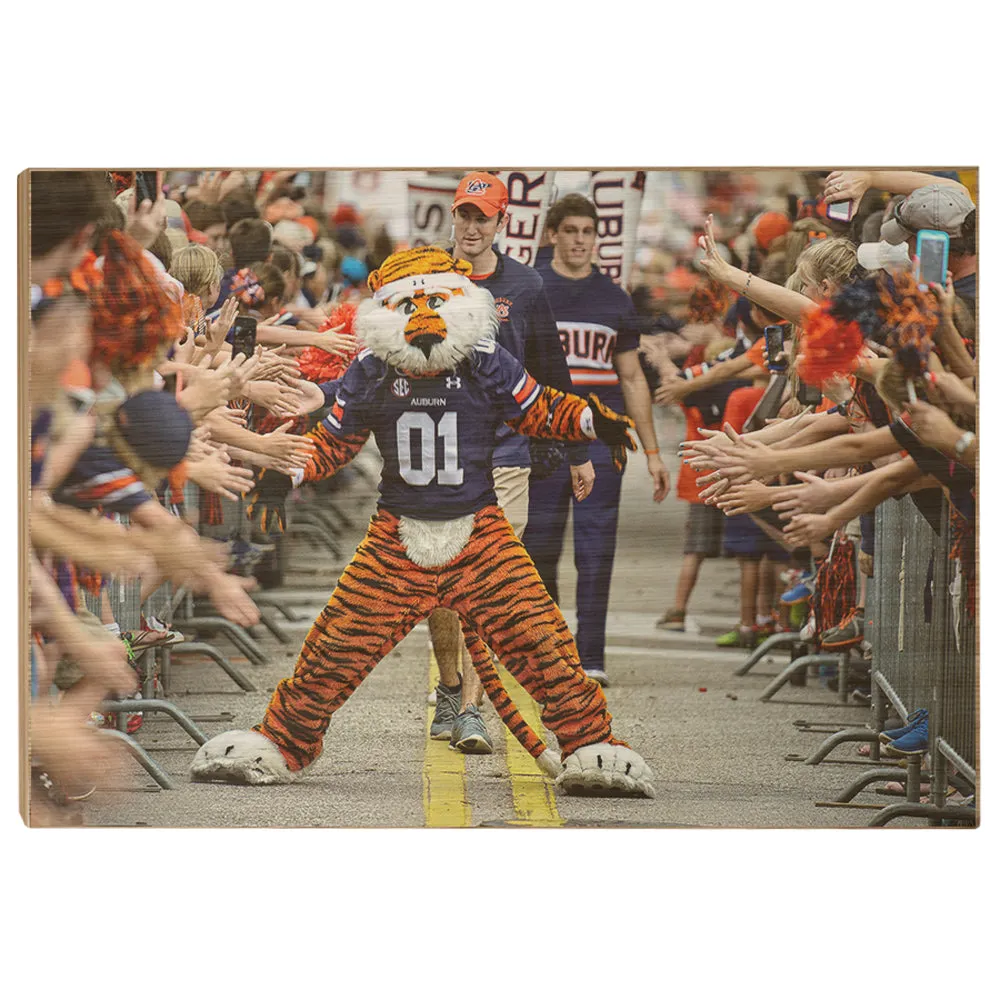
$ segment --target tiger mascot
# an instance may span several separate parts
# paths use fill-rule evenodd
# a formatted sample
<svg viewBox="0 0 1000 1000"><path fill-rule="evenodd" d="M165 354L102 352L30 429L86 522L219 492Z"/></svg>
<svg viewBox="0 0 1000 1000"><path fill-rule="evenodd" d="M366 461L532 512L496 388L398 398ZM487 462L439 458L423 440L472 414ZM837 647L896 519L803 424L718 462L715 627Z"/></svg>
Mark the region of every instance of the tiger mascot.
<svg viewBox="0 0 1000 1000"><path fill-rule="evenodd" d="M440 606L457 612L465 625L466 644L486 692L506 726L566 794L653 797L652 771L641 756L613 736L606 698L599 684L584 674L572 635L523 547L495 501L490 461L496 428L502 420L524 435L567 441L603 440L624 465L626 447L635 451L630 419L605 408L595 396L589 401L539 385L495 339L498 322L492 295L469 280L471 266L432 246L394 253L368 279L374 298L360 305L355 331L363 348L333 391L330 414L309 433L316 443L314 456L296 478L265 471L250 497L252 511L282 518L285 496L297 484L334 475L358 453L373 430L383 461L378 508L359 547L304 641L293 675L277 684L262 722L250 731L225 732L202 745L190 767L191 780L259 784L291 782L319 757L331 717L371 671L420 621ZM501 685L487 645L542 708L542 721L557 736L562 762L528 726Z"/></svg>

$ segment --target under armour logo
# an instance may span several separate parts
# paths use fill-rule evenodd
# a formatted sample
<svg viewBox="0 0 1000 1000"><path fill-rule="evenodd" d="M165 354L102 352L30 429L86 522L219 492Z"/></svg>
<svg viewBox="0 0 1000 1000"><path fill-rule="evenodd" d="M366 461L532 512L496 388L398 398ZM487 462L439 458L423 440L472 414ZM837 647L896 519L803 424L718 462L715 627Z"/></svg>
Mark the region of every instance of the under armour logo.
<svg viewBox="0 0 1000 1000"><path fill-rule="evenodd" d="M446 376L446 389L461 389L461 378L458 376Z"/></svg>

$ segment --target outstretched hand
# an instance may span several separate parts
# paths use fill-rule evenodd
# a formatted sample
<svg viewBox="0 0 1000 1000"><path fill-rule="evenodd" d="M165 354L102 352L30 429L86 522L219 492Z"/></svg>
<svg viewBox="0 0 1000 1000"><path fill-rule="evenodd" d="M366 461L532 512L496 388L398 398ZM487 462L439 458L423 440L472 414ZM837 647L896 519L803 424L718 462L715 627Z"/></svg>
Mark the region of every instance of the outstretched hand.
<svg viewBox="0 0 1000 1000"><path fill-rule="evenodd" d="M704 224L705 233L698 238L698 244L706 254L699 262L699 266L713 279L721 282L730 266L724 259L718 249L714 234L714 216L710 214Z"/></svg>

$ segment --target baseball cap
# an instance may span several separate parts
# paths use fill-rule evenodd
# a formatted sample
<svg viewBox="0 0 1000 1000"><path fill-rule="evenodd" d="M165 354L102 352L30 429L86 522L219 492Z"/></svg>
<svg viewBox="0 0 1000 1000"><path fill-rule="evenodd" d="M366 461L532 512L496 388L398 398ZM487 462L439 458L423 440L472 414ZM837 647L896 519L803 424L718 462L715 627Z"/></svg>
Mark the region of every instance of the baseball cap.
<svg viewBox="0 0 1000 1000"><path fill-rule="evenodd" d="M791 224L787 216L782 213L772 211L761 214L753 228L753 235L758 246L763 250L767 250L773 241L789 231Z"/></svg>
<svg viewBox="0 0 1000 1000"><path fill-rule="evenodd" d="M892 217L882 225L880 235L882 241L892 244L902 243L922 229L942 231L953 237L961 236L963 222L975 206L965 189L951 185L933 184L916 189L894 209Z"/></svg>
<svg viewBox="0 0 1000 1000"><path fill-rule="evenodd" d="M464 176L458 184L451 211L463 204L474 204L487 218L505 213L508 205L508 193L506 187L500 179L494 175L484 172L473 172Z"/></svg>
<svg viewBox="0 0 1000 1000"><path fill-rule="evenodd" d="M368 268L362 260L352 256L346 256L341 263L341 273L344 279L350 284L357 285L364 283L367 279L369 273Z"/></svg>
<svg viewBox="0 0 1000 1000"><path fill-rule="evenodd" d="M115 414L115 421L124 439L140 458L159 469L171 469L184 459L187 452L193 427L189 413L181 407L170 393L150 390L141 392L128 398L119 406Z"/></svg>

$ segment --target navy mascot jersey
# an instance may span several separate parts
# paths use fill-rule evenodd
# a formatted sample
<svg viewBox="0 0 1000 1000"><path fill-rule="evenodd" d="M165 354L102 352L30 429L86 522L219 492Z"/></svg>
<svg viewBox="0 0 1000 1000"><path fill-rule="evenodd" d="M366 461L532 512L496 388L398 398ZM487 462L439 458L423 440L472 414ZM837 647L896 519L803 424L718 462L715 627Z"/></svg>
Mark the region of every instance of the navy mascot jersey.
<svg viewBox="0 0 1000 1000"><path fill-rule="evenodd" d="M428 520L445 520L469 515L497 501L493 488L491 456L498 426L519 416L536 400L542 389L511 354L492 340L484 340L454 371L416 378L399 373L366 349L358 355L337 387L331 411L324 423L339 438L373 431L384 462L378 504L394 514Z"/></svg>
<svg viewBox="0 0 1000 1000"><path fill-rule="evenodd" d="M543 280L546 295L556 322L575 392L583 396L594 391L605 403L622 412L624 403L617 372L613 364L615 355L638 348L638 317L630 296L605 275L594 269L587 277L576 280L563 277L554 271L546 260L538 268Z"/></svg>

